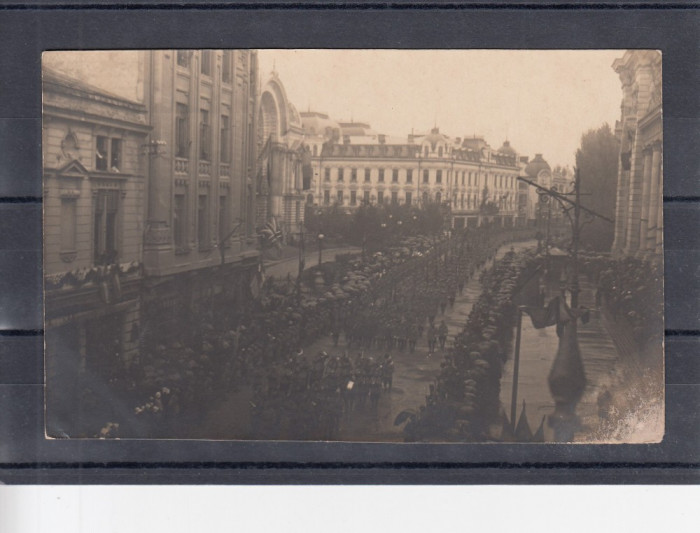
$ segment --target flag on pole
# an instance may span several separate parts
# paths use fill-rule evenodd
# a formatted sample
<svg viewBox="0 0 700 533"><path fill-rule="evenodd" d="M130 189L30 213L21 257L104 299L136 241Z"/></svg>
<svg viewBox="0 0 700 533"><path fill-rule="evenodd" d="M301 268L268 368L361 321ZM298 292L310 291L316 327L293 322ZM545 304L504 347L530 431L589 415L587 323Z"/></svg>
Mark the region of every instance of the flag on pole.
<svg viewBox="0 0 700 533"><path fill-rule="evenodd" d="M526 405L525 400L523 400L522 409L514 434L516 442L530 442L533 436L526 413Z"/></svg>
<svg viewBox="0 0 700 533"><path fill-rule="evenodd" d="M502 423L501 432L501 442L515 442L515 437L513 431L513 427L507 415L504 410L501 410L501 425Z"/></svg>
<svg viewBox="0 0 700 533"><path fill-rule="evenodd" d="M270 248L274 246L278 248L282 248L283 234L282 228L278 224L276 218L272 217L265 225L260 232L261 241L264 248Z"/></svg>
<svg viewBox="0 0 700 533"><path fill-rule="evenodd" d="M544 424L546 416L544 415L543 415L539 426L535 433L531 439L530 442L537 443L543 443L545 439L544 438Z"/></svg>
<svg viewBox="0 0 700 533"><path fill-rule="evenodd" d="M559 319L560 301L559 303L560 297L553 298L546 307L526 306L521 307L521 310L530 317L533 327L537 329L540 329L557 324Z"/></svg>

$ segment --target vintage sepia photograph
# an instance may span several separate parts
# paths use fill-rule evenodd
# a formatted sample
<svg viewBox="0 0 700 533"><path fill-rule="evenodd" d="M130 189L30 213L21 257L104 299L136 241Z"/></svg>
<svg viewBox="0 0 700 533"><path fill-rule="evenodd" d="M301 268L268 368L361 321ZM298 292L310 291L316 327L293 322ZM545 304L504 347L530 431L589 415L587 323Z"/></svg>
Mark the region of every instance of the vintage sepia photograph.
<svg viewBox="0 0 700 533"><path fill-rule="evenodd" d="M169 50L51 51L42 55L42 126L44 237L45 432L50 439L175 439L421 443L656 443L664 436L662 56L658 50L259 50Z"/></svg>

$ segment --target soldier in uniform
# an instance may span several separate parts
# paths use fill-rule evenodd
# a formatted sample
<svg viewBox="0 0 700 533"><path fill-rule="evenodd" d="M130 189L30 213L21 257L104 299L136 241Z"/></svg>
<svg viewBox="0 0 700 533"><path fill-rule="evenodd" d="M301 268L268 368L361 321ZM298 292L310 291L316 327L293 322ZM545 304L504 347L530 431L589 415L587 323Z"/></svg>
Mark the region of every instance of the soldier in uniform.
<svg viewBox="0 0 700 533"><path fill-rule="evenodd" d="M432 356L435 350L436 342L436 328L432 322L429 326L427 334L428 346L429 350L428 357Z"/></svg>
<svg viewBox="0 0 700 533"><path fill-rule="evenodd" d="M414 352L418 336L416 325L410 322L407 326L407 333L409 352L412 353Z"/></svg>
<svg viewBox="0 0 700 533"><path fill-rule="evenodd" d="M442 320L439 326L438 331L438 335L440 346L441 351L444 351L447 337L448 333L448 329L446 325L444 320Z"/></svg>

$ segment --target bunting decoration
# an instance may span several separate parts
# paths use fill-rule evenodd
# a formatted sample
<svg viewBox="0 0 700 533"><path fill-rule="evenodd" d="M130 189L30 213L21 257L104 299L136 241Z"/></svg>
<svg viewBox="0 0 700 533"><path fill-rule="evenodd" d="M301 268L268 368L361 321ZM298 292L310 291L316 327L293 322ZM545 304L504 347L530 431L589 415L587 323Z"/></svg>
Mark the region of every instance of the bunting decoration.
<svg viewBox="0 0 700 533"><path fill-rule="evenodd" d="M531 442L533 436L526 413L526 404L524 399L522 405L522 410L516 427L514 436L517 442Z"/></svg>

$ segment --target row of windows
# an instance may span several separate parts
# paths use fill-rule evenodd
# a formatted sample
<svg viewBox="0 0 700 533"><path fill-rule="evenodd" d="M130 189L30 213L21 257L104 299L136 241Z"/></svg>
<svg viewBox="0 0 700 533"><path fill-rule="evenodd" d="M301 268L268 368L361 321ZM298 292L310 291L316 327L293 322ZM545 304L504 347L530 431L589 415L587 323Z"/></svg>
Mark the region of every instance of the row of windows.
<svg viewBox="0 0 700 533"><path fill-rule="evenodd" d="M93 225L93 260L95 264L110 264L119 260L120 230L120 215L121 207L120 190L99 190L95 198ZM60 252L64 254L76 252L77 242L77 198L61 198ZM187 197L182 194L176 194L174 203L173 238L176 248L181 250L187 247ZM209 199L208 195L199 195L197 199L197 240L201 248L210 246ZM230 229L227 202L227 196L220 196L218 210L218 239L223 240Z"/></svg>
<svg viewBox="0 0 700 533"><path fill-rule="evenodd" d="M174 199L173 220L173 238L176 249L181 250L185 249L188 244L187 219L187 196L184 194L176 194ZM210 245L210 212L209 196L201 193L197 198L197 212L196 216L197 230L197 241L202 249ZM227 196L220 196L218 208L218 227L219 231L218 240L223 240L227 235L229 222L227 202Z"/></svg>
<svg viewBox="0 0 700 533"><path fill-rule="evenodd" d="M215 54L214 50L202 50L200 58L200 74L212 77ZM221 78L223 82L228 83L232 82L232 55L230 50L223 50L222 63ZM193 52L188 50L178 50L176 53L176 61L178 66L187 69L191 68Z"/></svg>
<svg viewBox="0 0 700 533"><path fill-rule="evenodd" d="M397 191L391 191L389 195L385 195L383 191L377 191L376 196L371 195L370 191L362 191L362 202L366 204L375 203L381 205L386 203L390 203L394 205L401 203L399 196ZM357 191L349 191L349 205L354 206L358 205L358 198ZM335 200L339 205L344 205L345 201L345 191L339 190L336 194ZM403 204L410 206L413 202L413 196L411 192L405 192L403 196ZM331 192L325 189L323 199L324 205L330 205L331 201ZM430 202L431 196L427 191L422 193L422 201L425 203ZM434 197L434 201L438 203L442 202L442 192L437 192Z"/></svg>
<svg viewBox="0 0 700 533"><path fill-rule="evenodd" d="M176 103L175 135L176 157L189 158L191 153L189 114L189 108L186 104ZM212 161L212 147L210 113L207 109L200 109L198 157L201 161ZM230 147L231 142L230 119L228 115L222 114L220 117L219 156L221 163L230 163L231 154Z"/></svg>
<svg viewBox="0 0 700 533"><path fill-rule="evenodd" d="M466 186L479 186L479 175L477 172L459 171L456 174L456 182L459 183L461 178L461 185ZM493 175L494 186L499 188L508 187L513 187L515 183L515 177L504 175ZM380 184L386 182L387 173L382 167L377 170L377 180ZM344 167L338 167L336 173L336 178L337 182L344 182L346 175ZM358 169L351 167L349 177L350 182L358 182ZM436 170L434 173L436 185L443 183L443 170ZM399 169L391 169L391 183L399 183ZM430 169L423 169L422 174L422 182L427 184L430 183ZM413 169L406 169L405 183L409 184L413 183ZM324 179L327 183L331 181L331 168L327 167L324 170ZM371 182L371 169L367 168L364 171L364 182L367 183Z"/></svg>
<svg viewBox="0 0 700 533"><path fill-rule="evenodd" d="M362 203L369 204L375 202L380 205L387 203L394 205L401 203L398 192L393 190L389 195L385 195L383 191L377 191L376 196L372 195L370 191L362 191L361 198ZM480 203L480 198L478 194L467 195L461 194L460 197L453 197L453 205L455 208L468 209L475 209L479 207ZM337 190L334 201L340 205L345 205L346 196L344 190ZM353 206L358 205L359 196L356 191L349 191L348 205ZM413 196L411 192L405 192L403 198L403 204L411 206L413 201ZM330 205L331 201L331 191L325 190L323 194L323 205ZM513 200L507 200L503 202L502 207L513 210L515 204ZM422 195L423 204L429 202L431 198L430 192L425 191ZM434 196L434 201L438 203L442 202L442 192L436 192Z"/></svg>
<svg viewBox="0 0 700 533"><path fill-rule="evenodd" d="M373 203L375 200L377 204L384 204L385 200L384 191L378 191L376 197L371 195L370 191L364 191L362 197L362 202L366 204ZM349 191L349 205L353 206L358 205L358 198L357 191ZM336 192L336 203L343 205L345 200L345 195L343 189ZM386 198L388 200L393 204L398 204L399 202L398 192L394 191ZM412 204L412 192L406 192L404 196L404 202L407 206ZM324 193L324 197L323 201L324 205L330 205L331 201L330 191L326 190Z"/></svg>

